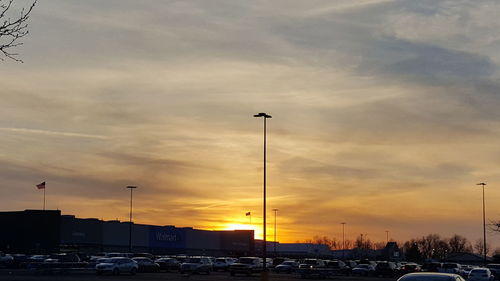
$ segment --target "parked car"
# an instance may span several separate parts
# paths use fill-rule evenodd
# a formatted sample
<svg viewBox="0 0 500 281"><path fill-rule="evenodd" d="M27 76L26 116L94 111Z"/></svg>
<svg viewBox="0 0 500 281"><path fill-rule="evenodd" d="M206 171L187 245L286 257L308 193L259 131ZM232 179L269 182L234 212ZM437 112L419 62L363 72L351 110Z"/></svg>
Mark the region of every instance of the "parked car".
<svg viewBox="0 0 500 281"><path fill-rule="evenodd" d="M230 265L229 269L231 277L239 273L243 274L250 275L253 273L261 272L263 268L261 258L255 257L242 257L238 259L238 261Z"/></svg>
<svg viewBox="0 0 500 281"><path fill-rule="evenodd" d="M178 271L180 268L180 264L178 260L174 258L170 258L165 257L155 260L155 262L159 265L160 269L160 270L164 270L168 272L172 270Z"/></svg>
<svg viewBox="0 0 500 281"><path fill-rule="evenodd" d="M439 272L446 273L460 274L461 272L461 265L457 263L443 263L442 267L439 270Z"/></svg>
<svg viewBox="0 0 500 281"><path fill-rule="evenodd" d="M138 266L136 262L129 258L123 257L115 257L113 258L108 258L99 260L99 262L96 266L96 271L98 275L105 273L110 273L114 275L118 275L122 273L126 272L134 276L138 270Z"/></svg>
<svg viewBox="0 0 500 281"><path fill-rule="evenodd" d="M160 270L160 266L152 260L150 258L144 257L134 257L136 258L132 258L138 265L138 272L159 272Z"/></svg>
<svg viewBox="0 0 500 281"><path fill-rule="evenodd" d="M351 274L356 275L367 276L371 276L373 275L375 271L375 267L373 265L369 264L359 264L351 270Z"/></svg>
<svg viewBox="0 0 500 281"><path fill-rule="evenodd" d="M471 281L490 281L494 280L494 277L491 272L488 268L475 268L471 270L468 276L468 280Z"/></svg>
<svg viewBox="0 0 500 281"><path fill-rule="evenodd" d="M0 252L0 268L4 267L8 268L12 267L12 265L14 262L14 257L12 255L6 254Z"/></svg>
<svg viewBox="0 0 500 281"><path fill-rule="evenodd" d="M465 278L468 278L469 274L472 269L477 268L477 266L467 265L462 265L460 275Z"/></svg>
<svg viewBox="0 0 500 281"><path fill-rule="evenodd" d="M344 261L346 265L348 268L349 274L353 268L357 266L357 265L356 261L351 260L347 260L345 261Z"/></svg>
<svg viewBox="0 0 500 281"><path fill-rule="evenodd" d="M424 263L421 268L423 272L439 272L442 266L442 263L438 262L426 262L428 263Z"/></svg>
<svg viewBox="0 0 500 281"><path fill-rule="evenodd" d="M491 273L494 275L495 279L500 279L500 264L488 264L487 266L486 264L486 268L490 269Z"/></svg>
<svg viewBox="0 0 500 281"><path fill-rule="evenodd" d="M229 270L229 266L235 262L236 262L236 259L234 258L226 257L222 257L220 258L216 258L214 263L213 264L213 270L216 271L220 270L224 271L228 271Z"/></svg>
<svg viewBox="0 0 500 281"><path fill-rule="evenodd" d="M323 268L325 267L325 263L323 260L319 259L304 259L299 265L299 269L318 268Z"/></svg>
<svg viewBox="0 0 500 281"><path fill-rule="evenodd" d="M327 261L325 266L328 268L335 270L337 273L342 274L348 274L350 273L350 269L348 265L347 267L347 264L340 260L331 260Z"/></svg>
<svg viewBox="0 0 500 281"><path fill-rule="evenodd" d="M398 272L398 268L397 268L395 263L382 261L382 262L377 263L374 274L377 276L385 276L394 277L396 276Z"/></svg>
<svg viewBox="0 0 500 281"><path fill-rule="evenodd" d="M445 273L423 272L420 272L418 273L410 273L403 276L398 279L397 281L465 281L465 279L459 275L455 274Z"/></svg>
<svg viewBox="0 0 500 281"><path fill-rule="evenodd" d="M212 264L210 258L206 257L200 257L192 257L188 258L185 262L180 265L180 272L183 273L202 273L210 274L212 270Z"/></svg>
<svg viewBox="0 0 500 281"><path fill-rule="evenodd" d="M285 261L278 265L274 268L275 272L282 273L282 272L289 273L295 272L298 268L299 264L295 261L289 260L290 261Z"/></svg>
<svg viewBox="0 0 500 281"><path fill-rule="evenodd" d="M415 263L408 263L404 265L403 265L400 270L400 274L403 275L409 273L418 272L422 271L420 265L419 265Z"/></svg>

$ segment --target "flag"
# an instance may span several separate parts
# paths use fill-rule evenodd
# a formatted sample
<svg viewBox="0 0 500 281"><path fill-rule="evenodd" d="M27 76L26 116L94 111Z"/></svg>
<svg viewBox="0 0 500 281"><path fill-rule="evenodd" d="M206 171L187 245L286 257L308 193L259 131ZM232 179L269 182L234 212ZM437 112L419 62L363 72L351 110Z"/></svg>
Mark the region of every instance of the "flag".
<svg viewBox="0 0 500 281"><path fill-rule="evenodd" d="M35 186L39 189L45 189L45 185L46 185L45 181Z"/></svg>
<svg viewBox="0 0 500 281"><path fill-rule="evenodd" d="M251 214L251 212L246 212L246 216L250 216Z"/></svg>

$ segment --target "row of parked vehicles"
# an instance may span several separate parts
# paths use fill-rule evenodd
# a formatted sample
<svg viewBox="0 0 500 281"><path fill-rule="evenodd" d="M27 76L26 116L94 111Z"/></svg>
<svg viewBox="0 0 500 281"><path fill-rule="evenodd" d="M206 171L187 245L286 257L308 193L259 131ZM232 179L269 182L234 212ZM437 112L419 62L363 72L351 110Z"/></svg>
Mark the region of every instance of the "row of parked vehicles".
<svg viewBox="0 0 500 281"><path fill-rule="evenodd" d="M52 271L56 269L71 270L94 270L98 274L120 274L125 273L134 275L138 272L150 272L171 271L185 273L209 274L214 271L228 271L231 275L242 274L249 275L263 271L263 258L255 257L240 257L239 259L231 257L217 257L177 255L173 256L156 256L146 253L141 254L121 253L105 253L94 256L80 256L76 254L30 255L5 255L0 253L0 267L21 268ZM500 264L490 264L483 268L475 266L463 265L456 263L443 263L435 262L420 264L408 262L376 261L362 260L328 260L309 258L300 260L284 258L266 258L266 267L278 273L295 273L306 277L315 276L324 277L340 275L383 276L393 277L402 276L409 273L428 272L455 274L471 281L492 281L500 278Z"/></svg>

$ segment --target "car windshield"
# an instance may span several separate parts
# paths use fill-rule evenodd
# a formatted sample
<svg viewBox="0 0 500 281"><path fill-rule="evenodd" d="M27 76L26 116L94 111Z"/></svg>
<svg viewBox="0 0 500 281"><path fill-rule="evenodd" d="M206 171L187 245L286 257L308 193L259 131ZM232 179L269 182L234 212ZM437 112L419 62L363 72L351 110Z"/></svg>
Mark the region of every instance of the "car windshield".
<svg viewBox="0 0 500 281"><path fill-rule="evenodd" d="M109 262L114 263L124 262L128 262L129 261L124 259L118 258L113 258L109 260Z"/></svg>
<svg viewBox="0 0 500 281"><path fill-rule="evenodd" d="M294 262L292 261L286 261L281 264L283 265L294 265Z"/></svg>
<svg viewBox="0 0 500 281"><path fill-rule="evenodd" d="M359 268L370 268L370 265L364 264L362 264L355 267Z"/></svg>
<svg viewBox="0 0 500 281"><path fill-rule="evenodd" d="M101 258L96 261L99 263L108 263L112 262L111 259L107 258Z"/></svg>
<svg viewBox="0 0 500 281"><path fill-rule="evenodd" d="M227 261L223 258L218 258L217 257L216 262L224 262Z"/></svg>
<svg viewBox="0 0 500 281"><path fill-rule="evenodd" d="M190 263L200 263L201 259L199 258L190 258L185 262Z"/></svg>
<svg viewBox="0 0 500 281"><path fill-rule="evenodd" d="M471 274L487 274L488 272L487 270L483 269L475 269L471 271Z"/></svg>
<svg viewBox="0 0 500 281"><path fill-rule="evenodd" d="M248 264L253 264L255 259L251 258L240 258L239 261L239 263Z"/></svg>
<svg viewBox="0 0 500 281"><path fill-rule="evenodd" d="M317 264L317 260L306 260L308 259L304 260L304 264L315 265Z"/></svg>
<svg viewBox="0 0 500 281"><path fill-rule="evenodd" d="M456 268L459 266L456 264L445 264L444 263L443 268Z"/></svg>
<svg viewBox="0 0 500 281"><path fill-rule="evenodd" d="M489 268L500 269L500 265L498 264L490 264L485 267Z"/></svg>

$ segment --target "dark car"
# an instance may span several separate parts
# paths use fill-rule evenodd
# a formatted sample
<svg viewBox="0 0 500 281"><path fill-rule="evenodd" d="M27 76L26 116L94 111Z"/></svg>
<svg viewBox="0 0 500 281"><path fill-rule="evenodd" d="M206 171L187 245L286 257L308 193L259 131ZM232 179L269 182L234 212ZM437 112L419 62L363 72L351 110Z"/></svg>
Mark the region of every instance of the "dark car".
<svg viewBox="0 0 500 281"><path fill-rule="evenodd" d="M375 275L378 276L385 276L394 277L397 275L398 271L396 264L393 262L385 262L384 261L377 263L377 264L375 268Z"/></svg>
<svg viewBox="0 0 500 281"><path fill-rule="evenodd" d="M131 259L136 262L138 266L138 272L159 272L160 270L160 266L152 260L148 258L144 257L136 257Z"/></svg>
<svg viewBox="0 0 500 281"><path fill-rule="evenodd" d="M349 265L348 267L347 264L340 260L331 260L326 262L326 268L333 269L336 273L341 274L348 274L350 271Z"/></svg>
<svg viewBox="0 0 500 281"><path fill-rule="evenodd" d="M408 273L419 272L421 271L421 266L415 263L408 263L404 265L400 268L400 274L403 275Z"/></svg>
<svg viewBox="0 0 500 281"><path fill-rule="evenodd" d="M291 273L295 272L298 268L299 264L295 261L290 260L288 261L284 261L280 264L278 265L274 268L275 272L281 273L283 272L287 273Z"/></svg>
<svg viewBox="0 0 500 281"><path fill-rule="evenodd" d="M442 263L438 262L426 262L428 263L424 263L421 268L423 272L439 272L442 266Z"/></svg>
<svg viewBox="0 0 500 281"><path fill-rule="evenodd" d="M500 264L490 264L486 265L486 268L490 269L491 272L496 280L500 279Z"/></svg>
<svg viewBox="0 0 500 281"><path fill-rule="evenodd" d="M174 271L178 271L180 268L180 264L178 260L174 258L160 258L154 261L160 266L160 270L163 270L168 272L173 270Z"/></svg>

